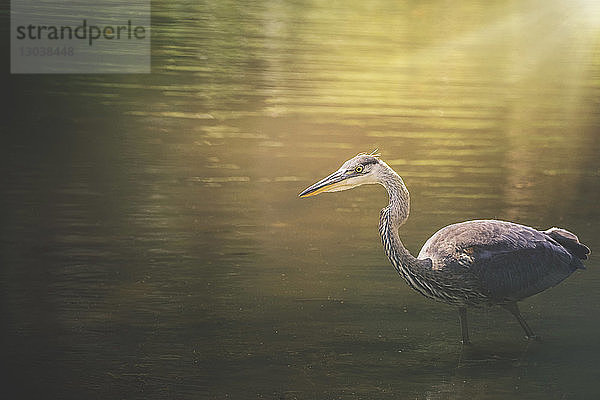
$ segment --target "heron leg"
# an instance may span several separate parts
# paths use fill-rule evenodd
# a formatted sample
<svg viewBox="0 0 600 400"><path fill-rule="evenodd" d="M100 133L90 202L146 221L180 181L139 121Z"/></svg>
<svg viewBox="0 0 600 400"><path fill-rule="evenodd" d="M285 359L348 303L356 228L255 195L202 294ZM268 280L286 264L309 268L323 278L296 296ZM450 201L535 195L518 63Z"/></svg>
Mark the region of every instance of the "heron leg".
<svg viewBox="0 0 600 400"><path fill-rule="evenodd" d="M459 307L458 309L461 328L462 338L462 344L467 345L471 344L469 338L468 331L467 314L466 307Z"/></svg>
<svg viewBox="0 0 600 400"><path fill-rule="evenodd" d="M516 302L511 302L513 303L508 303L503 305L504 308L514 315L517 320L525 332L527 339L538 339L534 333L527 323L521 315L518 306Z"/></svg>

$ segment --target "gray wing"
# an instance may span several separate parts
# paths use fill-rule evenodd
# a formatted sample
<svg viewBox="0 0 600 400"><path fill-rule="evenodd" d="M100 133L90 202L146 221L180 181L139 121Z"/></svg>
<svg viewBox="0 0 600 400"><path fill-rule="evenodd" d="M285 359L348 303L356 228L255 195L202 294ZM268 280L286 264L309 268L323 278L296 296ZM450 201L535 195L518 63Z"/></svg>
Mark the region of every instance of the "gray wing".
<svg viewBox="0 0 600 400"><path fill-rule="evenodd" d="M426 242L419 254L420 259L431 258L432 268L441 274L457 281L457 285L464 281L466 285L478 286L469 289L479 291L492 302L516 301L540 292L562 281L578 268L583 268L580 258L571 252L554 238L555 234L550 231L541 232L529 227L508 222L492 220L477 220L447 226L436 233Z"/></svg>

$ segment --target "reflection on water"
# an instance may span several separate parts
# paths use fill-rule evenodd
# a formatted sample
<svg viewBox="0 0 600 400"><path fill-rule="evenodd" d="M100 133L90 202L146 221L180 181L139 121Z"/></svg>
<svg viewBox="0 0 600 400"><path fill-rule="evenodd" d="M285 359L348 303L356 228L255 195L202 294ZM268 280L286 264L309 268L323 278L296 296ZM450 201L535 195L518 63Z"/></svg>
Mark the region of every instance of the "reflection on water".
<svg viewBox="0 0 600 400"><path fill-rule="evenodd" d="M474 349L460 350L455 309L423 299L396 277L382 251L377 231L378 210L386 204L385 191L371 186L311 199L297 199L299 191L356 153L379 148L383 158L404 177L412 196L412 215L400 234L413 255L430 235L445 224L473 218L506 218L545 229L556 224L574 231L594 250L600 247L596 242L600 185L599 143L600 9L594 1L540 1L448 4L442 1L410 2L153 2L153 75L11 76L6 83L12 99L4 126L2 220L2 306L4 352L12 367L7 379L26 395L59 398L425 398L597 398L598 323L593 317L598 302L596 258L593 254L586 269L559 286L523 303L523 314L545 340L542 345L526 343L512 317L497 309L472 312Z"/></svg>

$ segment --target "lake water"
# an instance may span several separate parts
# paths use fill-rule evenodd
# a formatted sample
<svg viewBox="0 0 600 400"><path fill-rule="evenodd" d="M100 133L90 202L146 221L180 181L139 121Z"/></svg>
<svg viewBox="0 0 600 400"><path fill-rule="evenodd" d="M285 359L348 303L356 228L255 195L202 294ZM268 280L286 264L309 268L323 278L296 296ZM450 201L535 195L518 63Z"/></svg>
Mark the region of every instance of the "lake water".
<svg viewBox="0 0 600 400"><path fill-rule="evenodd" d="M502 309L472 310L470 314L472 348L462 349L456 309L421 297L398 277L383 253L377 229L379 210L388 203L384 189L372 186L299 200L298 193L359 152L378 148L383 158L403 177L412 195L411 217L399 233L413 254L441 226L469 219L498 218L545 229L556 225L573 231L593 250L599 251L600 141L600 5L594 1L549 1L480 2L410 1L276 1L152 2L152 75L6 75L4 88L10 97L2 123L1 272L4 365L9 368L3 386L23 398L180 399L590 399L599 397L600 259L593 253L586 267L555 288L522 302L521 312L544 343L528 343L515 319Z"/></svg>

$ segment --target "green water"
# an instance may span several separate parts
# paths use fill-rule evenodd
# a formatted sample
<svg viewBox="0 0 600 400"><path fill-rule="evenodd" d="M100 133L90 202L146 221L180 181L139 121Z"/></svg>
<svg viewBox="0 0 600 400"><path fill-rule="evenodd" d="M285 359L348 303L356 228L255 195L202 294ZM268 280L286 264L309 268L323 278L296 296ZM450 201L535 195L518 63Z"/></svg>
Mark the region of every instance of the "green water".
<svg viewBox="0 0 600 400"><path fill-rule="evenodd" d="M378 211L388 203L384 189L373 186L301 200L296 195L358 152L376 149L404 179L412 195L411 217L399 234L414 255L427 238L443 225L468 219L499 218L546 229L555 225L574 231L593 251L598 249L600 173L600 7L594 1L471 2L419 1L152 2L152 75L4 75L4 88L11 98L2 120L0 216L3 360L8 369L3 386L19 398L100 399L591 399L600 396L598 384L600 278L598 258L593 253L585 271L578 272L560 285L522 303L522 313L544 342L527 343L517 322L502 309L470 311L472 349L461 349L457 311L416 294L398 277L383 253L377 230Z"/></svg>

